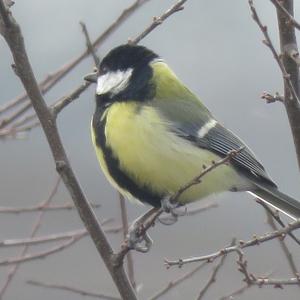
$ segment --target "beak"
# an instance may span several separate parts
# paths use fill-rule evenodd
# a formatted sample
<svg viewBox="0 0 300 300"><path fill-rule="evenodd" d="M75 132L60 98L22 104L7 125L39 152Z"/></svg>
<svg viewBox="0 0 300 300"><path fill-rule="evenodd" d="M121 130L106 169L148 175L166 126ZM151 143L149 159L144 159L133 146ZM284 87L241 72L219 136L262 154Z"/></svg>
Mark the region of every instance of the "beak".
<svg viewBox="0 0 300 300"><path fill-rule="evenodd" d="M89 81L87 82L96 83L97 81L98 74L96 71L95 73L91 73L86 75L85 77L84 75L84 80Z"/></svg>

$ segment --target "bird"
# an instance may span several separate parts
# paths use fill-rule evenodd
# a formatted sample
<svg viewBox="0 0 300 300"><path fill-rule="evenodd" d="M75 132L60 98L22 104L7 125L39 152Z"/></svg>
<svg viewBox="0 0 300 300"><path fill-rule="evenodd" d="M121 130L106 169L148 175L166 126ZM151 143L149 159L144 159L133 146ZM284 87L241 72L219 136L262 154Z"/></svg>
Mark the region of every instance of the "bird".
<svg viewBox="0 0 300 300"><path fill-rule="evenodd" d="M124 44L113 48L102 60L97 71L86 76L85 80L96 83L95 109L91 124L91 136L98 160L104 174L113 187L127 198L134 199L152 206L170 208L166 203L167 199L199 174L202 168L227 156L230 151L239 151L227 163L219 166L204 176L200 183L184 191L176 201L178 205L185 205L225 191L240 192L248 192L294 219L300 218L300 202L281 192L249 147L237 136L219 122L201 101L177 76L163 59L153 51L141 45Z"/></svg>

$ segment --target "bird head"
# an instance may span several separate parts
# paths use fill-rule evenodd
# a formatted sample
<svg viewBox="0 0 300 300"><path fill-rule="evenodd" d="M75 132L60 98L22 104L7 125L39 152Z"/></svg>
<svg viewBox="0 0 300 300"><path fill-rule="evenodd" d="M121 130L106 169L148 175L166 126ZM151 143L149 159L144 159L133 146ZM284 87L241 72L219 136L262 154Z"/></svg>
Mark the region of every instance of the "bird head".
<svg viewBox="0 0 300 300"><path fill-rule="evenodd" d="M99 66L97 73L86 75L85 80L96 83L96 97L105 102L124 101L134 100L135 101L142 101L151 98L154 89L152 79L153 71L150 65L153 61L159 58L158 55L145 47L141 46L125 44L117 47L113 49L104 57Z"/></svg>

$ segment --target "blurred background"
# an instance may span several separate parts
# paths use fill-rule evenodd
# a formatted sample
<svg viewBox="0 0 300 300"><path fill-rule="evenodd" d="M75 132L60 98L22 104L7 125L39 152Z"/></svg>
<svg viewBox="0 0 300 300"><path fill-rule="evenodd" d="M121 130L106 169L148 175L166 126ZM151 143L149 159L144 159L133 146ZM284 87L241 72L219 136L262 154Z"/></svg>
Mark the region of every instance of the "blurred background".
<svg viewBox="0 0 300 300"><path fill-rule="evenodd" d="M162 56L188 86L198 95L221 122L236 133L253 149L282 191L300 199L299 177L294 148L284 107L279 103L267 105L260 97L263 91L282 93L281 73L270 52L262 43L262 34L251 18L247 1L189 0L182 11L173 15L141 42ZM159 224L149 231L155 243L149 254L133 253L136 281L140 288L140 299L146 299L172 281L197 265L166 269L163 263L164 258L176 259L182 257L207 254L228 245L232 238L247 240L255 234L259 235L271 230L266 221L265 211L249 195L240 193L230 193L212 197L203 202L215 202L219 206L192 217L182 217L173 227ZM85 40L78 22L85 21L92 40L108 27L133 0L87 0L56 0L48 1L29 0L16 2L11 10L22 28L27 48L36 76L40 80L85 50ZM27 284L30 279L76 287L95 292L118 295L115 287L90 238L86 237L68 249L43 259L22 264L2 299L82 299L82 296L52 289L45 289ZM0 205L20 207L37 205L48 197L56 181L57 175L47 142L39 127L20 139L0 139ZM103 176L98 165L90 139L90 121L94 108L94 90L91 86L80 98L66 108L59 116L58 125L69 158L84 191L91 202L102 204L96 211L100 219L114 218L114 225L121 222L118 196ZM250 271L260 276L272 273L271 277L288 278L293 276L278 241L274 240L256 247L245 249ZM129 18L99 49L98 53L101 58L110 49L136 36L151 22L153 16L158 16L171 6L175 1L151 0ZM22 93L23 88L11 68L12 58L6 43L0 37L0 106ZM233 253L226 259L225 264L217 275L217 280L206 295L206 299L219 299L243 286L242 275L237 271L236 257ZM38 213L0 214L0 239L20 238L29 236ZM47 234L82 228L82 224L75 210L46 212L38 235ZM208 264L190 279L168 293L163 299L195 299L211 275L213 264ZM83 76L92 70L93 62L90 56L44 96L49 103L68 93L83 81ZM300 286L291 286L282 289L252 287L236 298L245 300L256 299L299 299ZM274 44L278 47L276 11L269 1L256 1L256 6L263 23L267 25ZM64 203L71 200L66 190L61 184L52 203ZM128 203L129 220L133 220L148 207ZM296 262L300 268L299 247L288 237L286 241ZM18 255L19 248L1 248L1 259ZM108 235L114 247L119 247L122 237L121 233ZM9 267L0 267L0 287L4 284ZM30 247L29 253L49 249L53 244ZM296 16L300 21L300 2L295 1Z"/></svg>

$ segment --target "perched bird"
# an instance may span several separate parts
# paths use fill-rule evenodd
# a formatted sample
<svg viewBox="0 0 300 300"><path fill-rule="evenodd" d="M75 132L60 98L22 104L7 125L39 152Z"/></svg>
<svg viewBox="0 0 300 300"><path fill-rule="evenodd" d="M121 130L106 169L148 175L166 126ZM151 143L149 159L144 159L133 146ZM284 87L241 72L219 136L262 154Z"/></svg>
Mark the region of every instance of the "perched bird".
<svg viewBox="0 0 300 300"><path fill-rule="evenodd" d="M261 164L255 157L252 151L235 135L219 123L194 93L183 84L165 62L156 54L145 47L126 44L112 49L101 62L97 73L88 75L85 79L96 83L96 107L91 126L93 144L102 169L109 182L123 195L160 208L163 200L178 191L178 189L200 174L203 165L208 166L227 155L229 151L244 148L226 164L219 166L204 176L201 183L190 188L180 195L178 203L183 205L223 191L247 191L294 218L300 218L300 202L280 192Z"/></svg>

